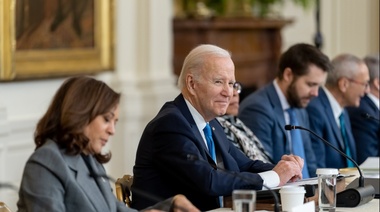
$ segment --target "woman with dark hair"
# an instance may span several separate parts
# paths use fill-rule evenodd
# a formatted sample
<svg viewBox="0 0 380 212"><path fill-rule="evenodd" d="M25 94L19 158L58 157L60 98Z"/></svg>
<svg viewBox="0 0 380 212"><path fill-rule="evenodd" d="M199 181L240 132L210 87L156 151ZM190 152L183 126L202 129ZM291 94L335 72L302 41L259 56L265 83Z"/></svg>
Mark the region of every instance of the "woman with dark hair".
<svg viewBox="0 0 380 212"><path fill-rule="evenodd" d="M102 153L103 148L115 131L115 126L118 120L120 95L104 83L89 77L74 77L65 81L55 95L47 111L39 121L37 125L34 138L36 146L36 150L28 160L25 167L19 193L18 207L19 211L110 211L134 211L117 200L111 189L109 182L105 179L107 175L102 164L108 162L111 158L111 153ZM163 210L190 210L199 211L182 195L178 195L173 198L168 199L149 208Z"/></svg>

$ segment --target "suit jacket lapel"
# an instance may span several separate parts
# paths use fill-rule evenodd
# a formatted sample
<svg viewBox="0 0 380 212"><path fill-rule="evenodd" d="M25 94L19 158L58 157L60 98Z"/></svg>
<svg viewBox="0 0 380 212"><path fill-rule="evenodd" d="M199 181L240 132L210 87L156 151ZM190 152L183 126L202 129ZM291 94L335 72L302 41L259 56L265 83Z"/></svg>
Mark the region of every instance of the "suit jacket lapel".
<svg viewBox="0 0 380 212"><path fill-rule="evenodd" d="M280 100L273 84L274 83L271 83L268 88L268 97L271 103L271 105L274 111L276 120L277 120L277 127L282 130L281 131L286 139L283 141L283 145L285 148L285 152L290 152L290 148L291 148L289 144L290 144L289 133L286 132L284 127L286 124L284 114Z"/></svg>
<svg viewBox="0 0 380 212"><path fill-rule="evenodd" d="M189 124L193 134L196 138L196 143L195 143L199 148L204 150L204 152L201 152L202 156L205 158L207 158L210 163L214 163L212 158L208 151L208 149L204 141L202 136L199 131L193 118L187 106L184 98L182 94L180 94L174 101L174 102L178 107L183 115L185 117Z"/></svg>
<svg viewBox="0 0 380 212"><path fill-rule="evenodd" d="M99 192L99 188L95 181L91 179L90 173L85 163L80 155L76 155L78 156L65 156L68 164L71 170L73 171L79 186L82 188L84 194L88 197L89 201L93 204L95 209L100 212L105 211L109 211L108 205L103 196L101 192Z"/></svg>
<svg viewBox="0 0 380 212"><path fill-rule="evenodd" d="M332 126L332 130L338 144L340 147L340 149L344 149L344 142L341 133L340 129L337 124L329 101L326 94L322 88L320 88L319 91L319 97L323 106L323 108L326 108L326 115L331 126Z"/></svg>

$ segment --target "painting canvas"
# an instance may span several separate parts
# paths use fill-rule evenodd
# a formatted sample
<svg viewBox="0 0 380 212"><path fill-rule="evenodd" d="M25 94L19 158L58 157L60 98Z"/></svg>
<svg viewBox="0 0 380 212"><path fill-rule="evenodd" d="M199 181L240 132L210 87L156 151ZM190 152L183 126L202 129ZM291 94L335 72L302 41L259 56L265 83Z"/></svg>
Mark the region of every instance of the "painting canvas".
<svg viewBox="0 0 380 212"><path fill-rule="evenodd" d="M96 73L102 71L113 69L113 1L93 0L2 0L0 3L0 14L4 14L0 19L0 81L65 76L79 74Z"/></svg>

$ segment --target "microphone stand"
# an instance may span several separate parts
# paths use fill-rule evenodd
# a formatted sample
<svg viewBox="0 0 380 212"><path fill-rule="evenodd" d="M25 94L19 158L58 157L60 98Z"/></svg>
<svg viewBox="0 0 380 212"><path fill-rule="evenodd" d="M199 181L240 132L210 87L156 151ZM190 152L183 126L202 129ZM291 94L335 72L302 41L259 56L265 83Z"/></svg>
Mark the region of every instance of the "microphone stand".
<svg viewBox="0 0 380 212"><path fill-rule="evenodd" d="M236 172L232 172L226 169L219 167L214 167L217 171L218 169L225 173L229 174L233 176L241 179L245 181L245 182L252 183L252 181L251 179L244 176L240 175ZM279 201L278 197L274 191L269 187L263 184L263 187L267 189L272 195L274 199L275 204L274 205L274 212L280 212L279 207ZM195 155L189 154L187 154L187 159L190 161L198 161L203 162L209 164L209 163L204 160L199 159L199 157Z"/></svg>
<svg viewBox="0 0 380 212"><path fill-rule="evenodd" d="M356 162L350 157L334 146L329 142L311 130L300 126L285 125L285 130L290 130L299 129L307 131L315 136L321 140L330 147L337 151L341 155L352 162L353 162L359 173L359 187L355 188L347 189L337 194L337 206L342 207L355 207L362 204L366 203L373 199L375 195L375 188L371 185L364 186L364 177L361 170Z"/></svg>

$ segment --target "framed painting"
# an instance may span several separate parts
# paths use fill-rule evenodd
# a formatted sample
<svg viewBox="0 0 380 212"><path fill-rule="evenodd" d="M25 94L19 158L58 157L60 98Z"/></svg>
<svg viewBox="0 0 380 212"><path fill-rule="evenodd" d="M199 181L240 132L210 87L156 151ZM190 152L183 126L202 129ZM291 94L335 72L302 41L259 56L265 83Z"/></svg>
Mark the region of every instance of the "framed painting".
<svg viewBox="0 0 380 212"><path fill-rule="evenodd" d="M91 74L103 71L114 69L113 36L113 25L114 21L113 6L114 0L0 0L0 45L0 81L4 81L30 79L76 75L77 74Z"/></svg>

